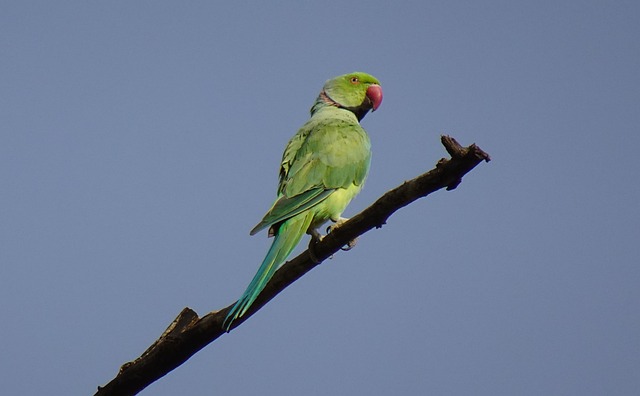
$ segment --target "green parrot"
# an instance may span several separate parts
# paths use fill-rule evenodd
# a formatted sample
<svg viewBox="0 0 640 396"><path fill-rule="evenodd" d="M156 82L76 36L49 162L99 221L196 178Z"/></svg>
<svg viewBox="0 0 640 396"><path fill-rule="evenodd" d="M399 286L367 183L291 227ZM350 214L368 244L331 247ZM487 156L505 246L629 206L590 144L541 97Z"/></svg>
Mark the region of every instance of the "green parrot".
<svg viewBox="0 0 640 396"><path fill-rule="evenodd" d="M305 233L311 234L312 238L322 239L317 229L329 220L339 224L345 220L340 217L348 204L361 190L368 173L371 155L369 137L359 123L369 110L375 111L381 103L383 94L379 81L371 75L359 71L328 80L310 110L311 118L304 124L287 144L280 165L277 199L261 221L250 232L251 236L268 227L268 235L275 238L256 274L243 294L226 316L223 326L228 333L234 320L244 315L276 271L285 261Z"/></svg>

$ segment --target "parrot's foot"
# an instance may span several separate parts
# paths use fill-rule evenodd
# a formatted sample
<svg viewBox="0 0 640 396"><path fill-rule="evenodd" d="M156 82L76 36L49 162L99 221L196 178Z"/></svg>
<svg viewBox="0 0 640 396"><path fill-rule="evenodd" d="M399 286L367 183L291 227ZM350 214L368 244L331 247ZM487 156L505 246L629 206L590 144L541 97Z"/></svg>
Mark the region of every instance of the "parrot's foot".
<svg viewBox="0 0 640 396"><path fill-rule="evenodd" d="M319 233L317 229L312 229L308 231L308 234L311 235L311 241L312 243L316 243L321 242L324 237Z"/></svg>
<svg viewBox="0 0 640 396"><path fill-rule="evenodd" d="M311 235L311 240L308 247L308 250L310 258L315 264L319 264L323 260L319 260L315 252L315 248L316 244L322 241L326 237L319 233L316 229L312 229L307 231L308 234ZM339 217L334 223L326 228L327 235L337 228L350 219ZM345 246L341 247L341 250L346 251L350 250L357 245L357 237L347 243ZM332 258L333 256L328 257Z"/></svg>
<svg viewBox="0 0 640 396"><path fill-rule="evenodd" d="M348 218L339 217L335 222L333 225L328 226L326 230L327 234L331 233L331 232L337 228L338 228L347 221L350 219ZM348 251L355 247L357 243L357 238L355 238L347 243L345 246L341 247L341 250L346 251Z"/></svg>

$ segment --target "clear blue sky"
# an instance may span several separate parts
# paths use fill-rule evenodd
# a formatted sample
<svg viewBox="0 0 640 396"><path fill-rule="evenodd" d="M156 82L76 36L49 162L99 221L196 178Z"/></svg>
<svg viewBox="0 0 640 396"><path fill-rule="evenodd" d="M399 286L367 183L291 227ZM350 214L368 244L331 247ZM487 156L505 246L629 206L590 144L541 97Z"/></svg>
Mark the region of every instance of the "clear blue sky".
<svg viewBox="0 0 640 396"><path fill-rule="evenodd" d="M349 2L56 2L4 1L0 7L0 253L0 387L7 395L83 395L112 379L121 364L138 357L186 305L202 314L229 305L242 293L270 244L265 235L247 235L274 199L279 159L287 140L308 117L308 110L326 78L359 69L379 77L386 95L380 110L362 121L372 139L374 158L366 187L344 214L353 216L387 190L433 167L444 154L438 135L449 133L465 145L476 141L494 160L475 169L454 192L441 192L399 211L384 228L367 233L352 252L340 253L293 285L237 330L219 339L172 373L145 390L143 395L249 395L627 395L640 394L640 191L638 184L640 133L640 7L636 1Z"/></svg>

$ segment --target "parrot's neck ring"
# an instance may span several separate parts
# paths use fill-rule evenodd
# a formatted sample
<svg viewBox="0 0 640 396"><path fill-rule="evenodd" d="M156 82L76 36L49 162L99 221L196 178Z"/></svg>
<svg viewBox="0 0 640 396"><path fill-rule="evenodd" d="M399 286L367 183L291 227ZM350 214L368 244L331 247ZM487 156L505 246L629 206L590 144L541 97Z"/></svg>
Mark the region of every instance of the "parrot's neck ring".
<svg viewBox="0 0 640 396"><path fill-rule="evenodd" d="M344 108L343 106L329 97L325 90L322 90L320 94L320 98L321 98L323 102L329 105L340 108Z"/></svg>
<svg viewBox="0 0 640 396"><path fill-rule="evenodd" d="M331 98L329 96L324 89L323 89L319 95L322 101L327 104L338 108L343 109L350 111L355 114L359 122L372 107L370 99L367 97L360 106L347 107L337 102Z"/></svg>

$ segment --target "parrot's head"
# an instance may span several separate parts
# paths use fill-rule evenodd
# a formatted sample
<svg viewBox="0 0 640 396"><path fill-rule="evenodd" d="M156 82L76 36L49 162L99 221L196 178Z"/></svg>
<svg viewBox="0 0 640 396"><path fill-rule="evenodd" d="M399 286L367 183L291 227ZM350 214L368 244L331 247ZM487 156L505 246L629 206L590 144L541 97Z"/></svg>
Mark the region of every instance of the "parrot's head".
<svg viewBox="0 0 640 396"><path fill-rule="evenodd" d="M354 113L359 121L363 118L369 110L375 111L381 103L383 96L382 89L378 80L374 77L366 73L358 72L354 72L330 79L325 84L318 98L323 103L348 110Z"/></svg>

